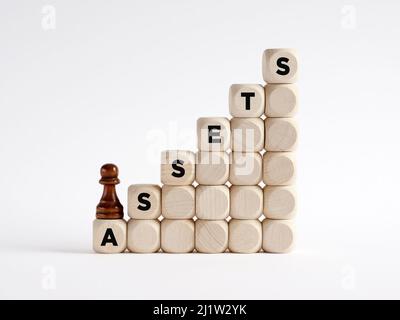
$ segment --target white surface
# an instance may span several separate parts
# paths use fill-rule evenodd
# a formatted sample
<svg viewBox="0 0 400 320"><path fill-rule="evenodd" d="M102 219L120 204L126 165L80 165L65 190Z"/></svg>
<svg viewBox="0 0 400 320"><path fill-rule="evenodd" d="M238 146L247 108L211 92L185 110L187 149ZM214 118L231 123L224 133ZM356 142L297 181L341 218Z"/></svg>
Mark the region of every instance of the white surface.
<svg viewBox="0 0 400 320"><path fill-rule="evenodd" d="M400 298L400 238L399 163L400 113L398 75L400 71L399 20L400 3L396 1L329 1L246 1L145 1L9 1L0 3L0 99L1 117L0 134L1 166L0 298L238 298ZM121 201L126 206L126 190L130 183L159 183L160 150L171 148L196 148L196 119L201 116L228 116L228 87L233 83L262 83L261 60L263 48L296 47L300 54L300 143L298 152L300 201L297 222L299 237L296 253L288 255L132 255L103 256L91 254L91 224L100 195L99 168L105 162L115 162L120 169L122 183L118 188ZM42 29L43 5L54 5L56 12L56 29ZM356 21L350 16L354 9Z"/></svg>

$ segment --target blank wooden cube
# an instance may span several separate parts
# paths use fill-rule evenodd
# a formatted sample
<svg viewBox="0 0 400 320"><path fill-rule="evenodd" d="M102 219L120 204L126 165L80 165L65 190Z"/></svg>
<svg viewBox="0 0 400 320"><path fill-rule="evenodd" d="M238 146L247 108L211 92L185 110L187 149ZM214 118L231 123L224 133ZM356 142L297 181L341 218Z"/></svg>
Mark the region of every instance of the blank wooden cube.
<svg viewBox="0 0 400 320"><path fill-rule="evenodd" d="M265 87L265 91L266 109L265 113L267 117L292 117L296 114L298 106L298 91L296 85L292 84L267 84Z"/></svg>
<svg viewBox="0 0 400 320"><path fill-rule="evenodd" d="M262 178L262 156L258 153L247 153L233 152L231 155L231 160L229 180L231 184L236 185L257 185L261 182Z"/></svg>
<svg viewBox="0 0 400 320"><path fill-rule="evenodd" d="M161 247L164 252L169 253L191 253L194 249L194 220L177 220L163 219L161 222Z"/></svg>
<svg viewBox="0 0 400 320"><path fill-rule="evenodd" d="M246 220L257 219L262 215L263 211L263 193L262 189L258 186L232 186L230 189L230 197L231 201L230 210L230 216L234 219L242 219Z"/></svg>
<svg viewBox="0 0 400 320"><path fill-rule="evenodd" d="M236 253L256 253L260 251L262 242L262 228L260 220L240 220L232 219L229 223L229 251Z"/></svg>
<svg viewBox="0 0 400 320"><path fill-rule="evenodd" d="M260 118L232 118L231 121L232 147L232 150L236 152L258 152L264 149L264 121Z"/></svg>
<svg viewBox="0 0 400 320"><path fill-rule="evenodd" d="M157 219L161 214L161 189L158 185L144 184L138 184L132 185L128 188L128 214L131 218L148 220L151 219Z"/></svg>
<svg viewBox="0 0 400 320"><path fill-rule="evenodd" d="M229 163L230 159L228 154L224 152L198 152L196 162L196 180L199 184L208 185L221 185L225 184L228 180L229 176Z"/></svg>
<svg viewBox="0 0 400 320"><path fill-rule="evenodd" d="M200 220L195 221L195 247L198 252L203 253L222 253L226 251L228 247L228 225L227 221L223 220L214 221Z"/></svg>
<svg viewBox="0 0 400 320"><path fill-rule="evenodd" d="M292 186L266 186L264 189L264 214L266 218L271 219L285 220L294 218L296 210L296 197L295 188Z"/></svg>
<svg viewBox="0 0 400 320"><path fill-rule="evenodd" d="M162 152L161 169L161 183L168 185L190 185L194 182L195 178L195 155L192 151L176 150L170 150Z"/></svg>
<svg viewBox="0 0 400 320"><path fill-rule="evenodd" d="M294 225L291 220L273 220L265 219L262 224L263 234L263 250L270 253L286 253L292 250L295 240Z"/></svg>
<svg viewBox="0 0 400 320"><path fill-rule="evenodd" d="M196 214L197 218L207 220L222 220L228 217L230 209L230 199L229 188L226 186L207 186L199 185L196 189Z"/></svg>
<svg viewBox="0 0 400 320"><path fill-rule="evenodd" d="M294 153L290 152L265 152L263 159L263 179L265 184L274 186L277 185L290 185L294 183L296 175L295 158Z"/></svg>
<svg viewBox="0 0 400 320"><path fill-rule="evenodd" d="M296 149L297 143L298 134L297 133L297 126L296 121L292 118L267 118L265 121L265 149L268 151L292 151Z"/></svg>
<svg viewBox="0 0 400 320"><path fill-rule="evenodd" d="M162 214L164 218L171 219L190 219L194 217L195 213L195 188L192 186L168 186L164 185L162 188Z"/></svg>
<svg viewBox="0 0 400 320"><path fill-rule="evenodd" d="M269 49L265 50L263 55L262 62L263 77L265 82L277 84L282 83L293 83L297 81L298 71L298 63L297 52L293 49L280 48L278 49Z"/></svg>
<svg viewBox="0 0 400 320"><path fill-rule="evenodd" d="M233 117L246 118L259 117L263 115L265 106L264 94L264 90L262 90L262 86L258 84L234 84L230 86L229 97L229 105L230 113Z"/></svg>
<svg viewBox="0 0 400 320"><path fill-rule="evenodd" d="M157 220L142 220L130 219L127 228L128 232L127 243L127 247L130 252L139 253L154 253L160 251L160 222Z"/></svg>
<svg viewBox="0 0 400 320"><path fill-rule="evenodd" d="M125 220L121 219L95 219L93 222L93 248L95 252L100 253L123 253L126 249L126 224Z"/></svg>
<svg viewBox="0 0 400 320"><path fill-rule="evenodd" d="M227 118L219 117L213 118L199 118L197 122L198 146L199 151L226 151L231 148L231 137L230 122Z"/></svg>

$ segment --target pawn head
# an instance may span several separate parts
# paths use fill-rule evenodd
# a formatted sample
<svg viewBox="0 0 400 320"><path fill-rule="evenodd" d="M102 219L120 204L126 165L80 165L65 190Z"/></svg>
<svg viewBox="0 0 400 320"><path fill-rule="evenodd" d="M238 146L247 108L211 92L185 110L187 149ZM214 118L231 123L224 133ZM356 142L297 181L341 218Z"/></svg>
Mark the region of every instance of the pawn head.
<svg viewBox="0 0 400 320"><path fill-rule="evenodd" d="M117 184L120 182L118 178L118 174L119 174L118 168L116 165L109 163L108 164L104 164L101 168L100 173L101 174L101 178L99 182L102 184Z"/></svg>

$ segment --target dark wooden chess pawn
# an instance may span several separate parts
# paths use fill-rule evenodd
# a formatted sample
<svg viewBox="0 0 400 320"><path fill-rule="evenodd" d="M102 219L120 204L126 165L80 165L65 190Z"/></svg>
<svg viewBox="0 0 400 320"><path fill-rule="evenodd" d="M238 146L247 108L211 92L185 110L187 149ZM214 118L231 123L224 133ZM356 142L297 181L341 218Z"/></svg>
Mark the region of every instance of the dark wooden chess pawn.
<svg viewBox="0 0 400 320"><path fill-rule="evenodd" d="M104 186L103 194L99 203L96 208L96 219L123 219L123 207L120 202L117 195L115 186L121 181L118 178L118 167L113 164L106 164L101 167L100 173L102 178L98 182Z"/></svg>

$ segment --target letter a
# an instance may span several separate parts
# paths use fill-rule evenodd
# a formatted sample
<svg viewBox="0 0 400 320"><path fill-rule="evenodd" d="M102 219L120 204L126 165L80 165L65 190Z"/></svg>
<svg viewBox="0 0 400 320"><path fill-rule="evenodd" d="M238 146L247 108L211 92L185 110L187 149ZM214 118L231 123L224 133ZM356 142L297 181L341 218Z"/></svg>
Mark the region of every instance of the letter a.
<svg viewBox="0 0 400 320"><path fill-rule="evenodd" d="M101 246L106 246L107 243L112 243L113 246L118 246L118 244L112 229L111 228L107 228L102 241Z"/></svg>

